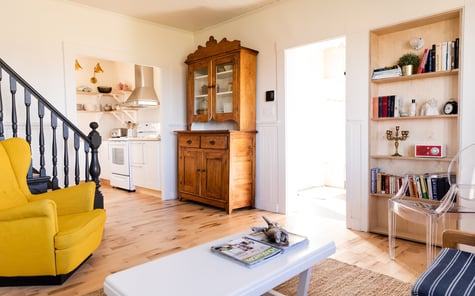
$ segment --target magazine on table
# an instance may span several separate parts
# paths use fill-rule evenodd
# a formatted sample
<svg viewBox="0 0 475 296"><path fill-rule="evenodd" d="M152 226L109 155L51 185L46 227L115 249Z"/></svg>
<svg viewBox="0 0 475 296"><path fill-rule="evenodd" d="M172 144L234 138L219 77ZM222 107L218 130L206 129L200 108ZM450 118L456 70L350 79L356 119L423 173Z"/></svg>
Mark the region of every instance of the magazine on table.
<svg viewBox="0 0 475 296"><path fill-rule="evenodd" d="M286 245L277 244L275 241L271 241L263 231L253 231L253 232L246 235L247 238L275 247L280 249L284 252L290 249L292 249L298 246L308 243L308 238L304 236L290 232L287 232L289 240L289 243Z"/></svg>
<svg viewBox="0 0 475 296"><path fill-rule="evenodd" d="M249 267L253 267L254 266L278 255L282 253L282 249L271 246L245 237L234 239L222 244L213 246L211 247L211 251L215 253L226 257L232 259Z"/></svg>

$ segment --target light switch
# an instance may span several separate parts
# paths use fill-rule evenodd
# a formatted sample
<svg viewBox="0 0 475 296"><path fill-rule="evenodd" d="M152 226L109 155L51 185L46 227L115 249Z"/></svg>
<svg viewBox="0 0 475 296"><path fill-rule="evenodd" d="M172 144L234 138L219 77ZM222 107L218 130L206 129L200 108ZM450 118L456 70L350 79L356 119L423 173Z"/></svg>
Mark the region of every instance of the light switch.
<svg viewBox="0 0 475 296"><path fill-rule="evenodd" d="M267 102L272 101L274 101L274 91L272 90L268 90L270 91L266 91L266 100Z"/></svg>

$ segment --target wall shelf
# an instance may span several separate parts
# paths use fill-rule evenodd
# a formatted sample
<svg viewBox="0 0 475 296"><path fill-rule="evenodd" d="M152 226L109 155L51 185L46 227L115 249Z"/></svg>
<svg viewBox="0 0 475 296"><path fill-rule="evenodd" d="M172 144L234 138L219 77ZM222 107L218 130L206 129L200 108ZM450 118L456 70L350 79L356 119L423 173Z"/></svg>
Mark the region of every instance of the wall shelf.
<svg viewBox="0 0 475 296"><path fill-rule="evenodd" d="M426 73L416 74L405 76L392 77L388 78L374 79L371 80L372 83L380 84L384 83L401 82L415 80L424 79L447 76L458 75L459 71L458 69L453 69L455 70L446 71L442 71Z"/></svg>
<svg viewBox="0 0 475 296"><path fill-rule="evenodd" d="M368 192L381 191L368 194L369 219L368 231L384 234L388 234L388 200L397 192L399 183L394 183L393 176L402 176L406 174L423 174L437 172L447 172L450 161L459 149L459 114L443 115L400 117L377 117L380 113L381 107L375 98L395 96L397 102L402 102L398 110L404 112L408 111L412 100L415 99L419 109L415 114L420 114L423 104L433 98L437 103L437 110L442 110L446 102L450 100L461 102L459 95L460 81L460 69L442 71L370 80L368 101L369 127ZM371 70L387 65L394 65L400 56L412 50L408 45L408 41L415 36L424 36L425 47L429 49L445 42L451 42L458 38L463 42L461 25L462 11L458 10L370 31L370 61L369 66ZM415 224L399 217L397 217L397 237L423 242L425 238L425 229L423 225ZM446 146L446 158L422 158L413 156L416 144L438 144ZM394 130L396 125L409 132L408 137L399 143L398 149L402 157L390 156L395 150L394 141L387 141L386 130ZM390 188L382 193L382 175L389 176ZM421 49L415 53L421 57L425 49ZM378 171L382 173L380 179Z"/></svg>

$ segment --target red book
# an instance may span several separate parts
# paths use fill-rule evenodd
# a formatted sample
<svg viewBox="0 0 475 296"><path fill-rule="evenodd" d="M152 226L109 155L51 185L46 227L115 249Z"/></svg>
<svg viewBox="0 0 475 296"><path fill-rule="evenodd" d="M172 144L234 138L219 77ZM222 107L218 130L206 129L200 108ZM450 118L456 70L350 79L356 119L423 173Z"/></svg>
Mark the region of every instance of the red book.
<svg viewBox="0 0 475 296"><path fill-rule="evenodd" d="M388 96L383 96L382 103L382 117L388 117Z"/></svg>
<svg viewBox="0 0 475 296"><path fill-rule="evenodd" d="M424 51L423 55L418 68L417 73L418 74L424 73L425 71L425 65L427 61L428 53L428 49L427 47Z"/></svg>

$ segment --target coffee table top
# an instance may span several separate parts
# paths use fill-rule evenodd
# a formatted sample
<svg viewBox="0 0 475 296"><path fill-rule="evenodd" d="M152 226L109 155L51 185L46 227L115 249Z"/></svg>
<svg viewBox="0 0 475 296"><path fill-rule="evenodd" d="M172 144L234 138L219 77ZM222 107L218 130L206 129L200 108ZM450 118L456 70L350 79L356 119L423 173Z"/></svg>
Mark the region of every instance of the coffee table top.
<svg viewBox="0 0 475 296"><path fill-rule="evenodd" d="M210 296L235 295L261 295L294 276L306 270L335 253L335 242L309 238L309 243L297 247L252 268L247 267L211 252L210 247L244 235L248 232L229 236L213 241L167 256L148 262L108 276L104 284L104 291L108 296L117 295L206 295Z"/></svg>

